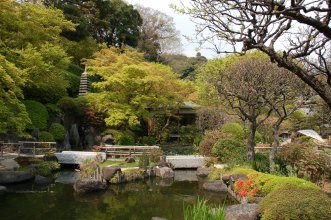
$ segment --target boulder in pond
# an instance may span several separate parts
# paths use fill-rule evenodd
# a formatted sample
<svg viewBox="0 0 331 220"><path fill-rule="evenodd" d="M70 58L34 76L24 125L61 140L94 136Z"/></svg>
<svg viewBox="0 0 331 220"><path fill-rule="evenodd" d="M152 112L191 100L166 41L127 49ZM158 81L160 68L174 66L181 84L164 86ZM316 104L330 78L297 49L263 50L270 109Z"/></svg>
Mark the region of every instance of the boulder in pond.
<svg viewBox="0 0 331 220"><path fill-rule="evenodd" d="M22 182L30 180L34 178L34 175L28 172L12 171L4 171L0 172L0 184L9 184Z"/></svg>
<svg viewBox="0 0 331 220"><path fill-rule="evenodd" d="M228 190L226 184L223 183L223 181L211 181L209 182L205 182L203 185L203 189L208 191L219 192L228 192Z"/></svg>
<svg viewBox="0 0 331 220"><path fill-rule="evenodd" d="M121 172L121 168L118 166L107 166L109 167L104 167L102 170L102 177L104 181L105 179L108 183L112 178L117 172Z"/></svg>
<svg viewBox="0 0 331 220"><path fill-rule="evenodd" d="M163 179L170 178L174 178L174 172L171 168L167 167L160 167L158 168L159 167L155 168L155 171L156 177L161 177Z"/></svg>
<svg viewBox="0 0 331 220"><path fill-rule="evenodd" d="M7 192L7 188L5 186L1 186L0 184L0 195L1 195Z"/></svg>
<svg viewBox="0 0 331 220"><path fill-rule="evenodd" d="M163 161L162 161L158 163L157 166L157 167L161 168L162 167L167 167L171 168L171 164L167 162Z"/></svg>
<svg viewBox="0 0 331 220"><path fill-rule="evenodd" d="M167 220L169 219L158 217L152 217L152 219L150 220Z"/></svg>
<svg viewBox="0 0 331 220"><path fill-rule="evenodd" d="M205 177L209 175L211 172L213 168L211 167L199 167L197 170L197 171L196 175L201 177Z"/></svg>
<svg viewBox="0 0 331 220"><path fill-rule="evenodd" d="M53 181L53 180L49 178L38 175L34 178L36 179L34 180L37 185L48 185L54 182Z"/></svg>
<svg viewBox="0 0 331 220"><path fill-rule="evenodd" d="M226 220L257 220L259 219L258 210L258 205L253 203L252 204L248 203L246 204L241 204L228 206L226 209Z"/></svg>
<svg viewBox="0 0 331 220"><path fill-rule="evenodd" d="M90 193L103 191L107 189L107 184L102 182L103 181L93 180L84 179L76 181L73 187L76 192L81 193Z"/></svg>

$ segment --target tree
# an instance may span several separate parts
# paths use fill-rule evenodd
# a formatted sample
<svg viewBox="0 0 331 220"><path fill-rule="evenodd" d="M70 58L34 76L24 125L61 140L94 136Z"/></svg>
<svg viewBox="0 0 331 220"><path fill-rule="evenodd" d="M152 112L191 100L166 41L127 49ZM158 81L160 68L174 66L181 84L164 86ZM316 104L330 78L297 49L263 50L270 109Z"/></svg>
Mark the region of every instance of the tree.
<svg viewBox="0 0 331 220"><path fill-rule="evenodd" d="M287 1L263 0L259 1L249 0L227 0L223 1L213 0L192 0L190 6L182 9L177 9L181 12L191 15L200 25L200 33L208 30L209 39L213 38L224 41L233 46L233 50L229 51L221 51L216 47L217 52L239 52L242 45L242 52L249 50L256 49L262 51L270 57L271 61L276 62L279 66L287 69L297 76L317 92L325 101L331 107L331 70L328 66L330 59L331 33L330 18L331 20L331 4L329 0L323 0L311 1L307 0L293 1L295 0Z"/></svg>
<svg viewBox="0 0 331 220"><path fill-rule="evenodd" d="M157 10L151 8L147 8L139 5L135 6L143 20L140 30L140 35L138 43L138 49L145 53L145 58L150 61L159 61L159 55L166 53L179 53L181 50L180 32L176 29L175 24L173 18Z"/></svg>
<svg viewBox="0 0 331 220"><path fill-rule="evenodd" d="M160 64L145 62L143 55L132 49L126 49L122 52L118 49L113 48L109 49L103 49L95 54L92 59L88 59L85 63L88 67L88 74L99 77L100 81L93 84L96 92L88 94L87 98L97 107L98 111L106 114L105 122L107 126L113 127L122 130L139 126L141 121L146 121L152 117L153 111L162 112L165 114L171 114L171 111L175 109L183 103L184 99L191 91L185 82L178 79L178 75L173 73L170 68Z"/></svg>
<svg viewBox="0 0 331 220"><path fill-rule="evenodd" d="M21 101L23 97L21 87L27 79L26 72L19 69L13 64L6 60L4 56L0 55L0 134L12 133L16 133L22 135L27 125L31 122L25 109L24 105Z"/></svg>
<svg viewBox="0 0 331 220"><path fill-rule="evenodd" d="M92 37L100 43L105 43L110 46L115 46L120 47L123 45L128 45L133 47L137 46L140 28L142 21L138 12L132 6L121 0L54 0L46 0L44 5L51 7L53 6L62 10L66 17L66 18L75 23L78 24L76 31L69 31L62 34L70 40L80 42L88 37Z"/></svg>

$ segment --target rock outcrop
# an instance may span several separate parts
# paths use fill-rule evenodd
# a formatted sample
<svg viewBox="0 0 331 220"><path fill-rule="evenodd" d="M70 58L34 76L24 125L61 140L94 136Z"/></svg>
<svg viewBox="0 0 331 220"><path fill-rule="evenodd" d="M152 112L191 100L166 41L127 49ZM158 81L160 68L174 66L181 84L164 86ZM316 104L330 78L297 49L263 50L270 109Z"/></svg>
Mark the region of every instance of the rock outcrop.
<svg viewBox="0 0 331 220"><path fill-rule="evenodd" d="M156 167L155 170L156 177L161 177L163 179L170 178L174 178L174 174L175 175L173 170L171 168L167 167Z"/></svg>
<svg viewBox="0 0 331 220"><path fill-rule="evenodd" d="M79 180L75 182L74 186L73 186L75 191L78 193L90 193L103 191L107 189L107 184L97 180Z"/></svg>
<svg viewBox="0 0 331 220"><path fill-rule="evenodd" d="M34 178L34 175L28 172L12 171L4 171L0 172L0 184L10 184L22 182L30 180Z"/></svg>
<svg viewBox="0 0 331 220"><path fill-rule="evenodd" d="M116 173L121 172L121 168L118 166L110 166L108 167L104 167L102 170L102 179L107 181L108 183Z"/></svg>
<svg viewBox="0 0 331 220"><path fill-rule="evenodd" d="M196 175L201 177L205 177L209 175L211 172L213 168L211 167L199 167L197 170L197 171Z"/></svg>
<svg viewBox="0 0 331 220"><path fill-rule="evenodd" d="M257 220L259 219L258 212L258 205L253 203L254 204L246 204L232 205L227 207L226 210L226 220Z"/></svg>
<svg viewBox="0 0 331 220"><path fill-rule="evenodd" d="M211 182L207 182L203 184L203 189L208 191L219 192L228 192L228 190L226 184L223 183L223 181L209 181Z"/></svg>

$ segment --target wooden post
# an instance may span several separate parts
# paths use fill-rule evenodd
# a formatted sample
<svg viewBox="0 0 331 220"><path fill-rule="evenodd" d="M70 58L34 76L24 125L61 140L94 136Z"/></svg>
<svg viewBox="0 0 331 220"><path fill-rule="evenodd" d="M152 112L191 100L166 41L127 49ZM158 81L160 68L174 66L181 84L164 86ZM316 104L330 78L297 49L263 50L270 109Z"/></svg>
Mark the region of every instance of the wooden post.
<svg viewBox="0 0 331 220"><path fill-rule="evenodd" d="M18 151L18 156L20 156L21 146L24 144L21 142L19 142Z"/></svg>
<svg viewBox="0 0 331 220"><path fill-rule="evenodd" d="M33 152L34 158L36 155L36 150L35 143L33 143Z"/></svg>
<svg viewBox="0 0 331 220"><path fill-rule="evenodd" d="M1 142L1 157L3 157L3 144Z"/></svg>

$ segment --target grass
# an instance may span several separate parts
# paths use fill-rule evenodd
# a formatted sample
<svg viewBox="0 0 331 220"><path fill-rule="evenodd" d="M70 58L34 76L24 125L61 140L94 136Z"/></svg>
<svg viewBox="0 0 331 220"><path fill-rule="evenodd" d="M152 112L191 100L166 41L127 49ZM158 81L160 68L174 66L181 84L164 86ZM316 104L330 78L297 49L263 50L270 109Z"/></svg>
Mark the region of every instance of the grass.
<svg viewBox="0 0 331 220"><path fill-rule="evenodd" d="M224 220L225 218L225 209L224 205L214 208L208 205L206 200L202 199L201 201L198 197L197 205L196 203L194 206L186 205L188 206L184 205L184 220Z"/></svg>
<svg viewBox="0 0 331 220"><path fill-rule="evenodd" d="M137 159L136 162L132 163L126 163L123 158L123 160L119 161L110 160L106 160L104 163L100 164L101 169L102 168L110 165L113 166L118 166L122 168L127 168L138 167L138 163Z"/></svg>

